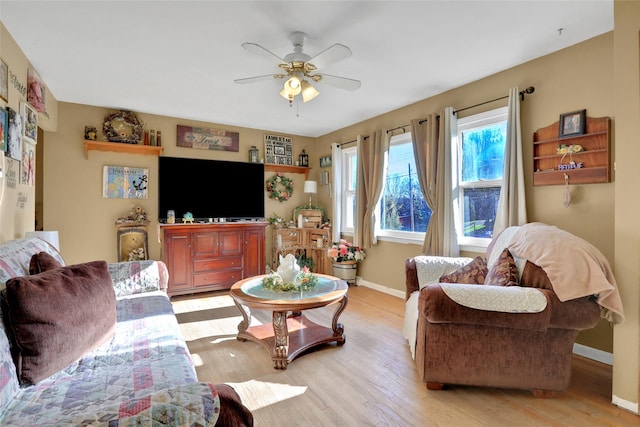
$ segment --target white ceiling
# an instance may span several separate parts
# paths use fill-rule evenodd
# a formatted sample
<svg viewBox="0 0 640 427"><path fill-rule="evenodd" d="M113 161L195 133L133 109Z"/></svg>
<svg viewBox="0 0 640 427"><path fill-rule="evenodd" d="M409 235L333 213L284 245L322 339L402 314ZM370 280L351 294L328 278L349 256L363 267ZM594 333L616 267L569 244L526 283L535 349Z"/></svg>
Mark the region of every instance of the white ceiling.
<svg viewBox="0 0 640 427"><path fill-rule="evenodd" d="M0 1L0 19L59 101L99 106L307 136L319 136L446 91L612 30L613 26L613 0L545 1L541 0L463 1L160 1ZM246 85L233 84L234 79L279 72L274 64L241 48L243 42L256 42L282 58L293 50L288 35L293 31L302 31L309 35L303 51L313 56L335 43L347 44L353 55L318 72L362 80L362 87L354 92L316 84L321 96L305 104L296 102L292 108L280 95L281 79Z"/></svg>

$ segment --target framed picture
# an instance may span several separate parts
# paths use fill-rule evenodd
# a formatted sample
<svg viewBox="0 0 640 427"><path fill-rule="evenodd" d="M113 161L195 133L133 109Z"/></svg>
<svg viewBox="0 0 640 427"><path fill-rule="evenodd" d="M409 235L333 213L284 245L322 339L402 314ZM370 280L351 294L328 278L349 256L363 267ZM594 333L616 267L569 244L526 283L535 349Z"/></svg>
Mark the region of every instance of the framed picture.
<svg viewBox="0 0 640 427"><path fill-rule="evenodd" d="M326 156L320 157L320 167L328 167L332 165L332 158L329 154L329 156Z"/></svg>
<svg viewBox="0 0 640 427"><path fill-rule="evenodd" d="M45 91L45 87L44 83L35 69L29 67L27 78L27 100L33 107L36 111L42 113L46 113Z"/></svg>
<svg viewBox="0 0 640 427"><path fill-rule="evenodd" d="M559 138L569 137L571 136L582 135L585 133L586 119L586 109L582 110L566 113L560 115L559 124Z"/></svg>
<svg viewBox="0 0 640 427"><path fill-rule="evenodd" d="M177 125L177 146L210 150L218 150L239 152L239 133L228 131L209 128L205 128Z"/></svg>
<svg viewBox="0 0 640 427"><path fill-rule="evenodd" d="M8 117L7 136L7 156L15 159L21 162L22 160L22 118L20 114L14 110L8 107L7 110Z"/></svg>
<svg viewBox="0 0 640 427"><path fill-rule="evenodd" d="M23 152L22 159L21 176L20 183L24 185L30 186L34 186L36 160L35 153L35 143L24 139L23 144Z"/></svg>
<svg viewBox="0 0 640 427"><path fill-rule="evenodd" d="M0 98L6 102L8 102L8 67L6 63L0 58Z"/></svg>
<svg viewBox="0 0 640 427"><path fill-rule="evenodd" d="M29 104L23 101L21 104L23 127L23 136L25 140L32 143L36 143L37 141L38 114L34 108Z"/></svg>
<svg viewBox="0 0 640 427"><path fill-rule="evenodd" d="M149 170L146 168L141 168L118 166L103 166L103 198L148 199L148 182Z"/></svg>
<svg viewBox="0 0 640 427"><path fill-rule="evenodd" d="M8 114L5 109L0 107L0 151L6 151L7 143L7 138Z"/></svg>
<svg viewBox="0 0 640 427"><path fill-rule="evenodd" d="M265 163L270 164L284 165L293 166L293 160L292 139L284 136L270 135L266 134L264 135L265 147Z"/></svg>

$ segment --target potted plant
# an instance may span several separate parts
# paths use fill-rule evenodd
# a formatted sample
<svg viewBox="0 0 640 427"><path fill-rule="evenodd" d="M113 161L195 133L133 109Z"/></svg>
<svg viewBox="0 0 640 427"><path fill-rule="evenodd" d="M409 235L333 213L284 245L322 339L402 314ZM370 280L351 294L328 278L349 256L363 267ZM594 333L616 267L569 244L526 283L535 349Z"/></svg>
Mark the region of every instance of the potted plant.
<svg viewBox="0 0 640 427"><path fill-rule="evenodd" d="M355 284L358 263L364 260L365 256L365 252L358 246L356 246L345 240L342 239L338 242L334 242L328 249L328 256L332 259L333 275L346 281L350 284Z"/></svg>

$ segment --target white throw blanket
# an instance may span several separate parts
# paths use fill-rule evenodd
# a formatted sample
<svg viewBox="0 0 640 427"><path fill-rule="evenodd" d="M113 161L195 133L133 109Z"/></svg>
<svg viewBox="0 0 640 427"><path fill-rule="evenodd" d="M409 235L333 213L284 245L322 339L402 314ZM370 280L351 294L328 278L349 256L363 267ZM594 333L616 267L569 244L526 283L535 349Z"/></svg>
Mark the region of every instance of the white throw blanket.
<svg viewBox="0 0 640 427"><path fill-rule="evenodd" d="M500 286L469 284L451 283L441 283L440 286L446 295L458 304L467 307L480 310L488 311L512 313L537 313L542 311L546 308L547 300L543 293L539 290L535 288L522 287L516 286Z"/></svg>
<svg viewBox="0 0 640 427"><path fill-rule="evenodd" d="M415 260L420 289L430 284L439 283L439 278L443 275L448 274L466 265L472 261L472 258L459 257L457 258L449 257L427 256L415 256ZM409 297L405 305L405 310L404 325L403 329L405 337L408 341L412 357L415 359L415 351L417 331L418 311L418 302L419 292L415 291Z"/></svg>

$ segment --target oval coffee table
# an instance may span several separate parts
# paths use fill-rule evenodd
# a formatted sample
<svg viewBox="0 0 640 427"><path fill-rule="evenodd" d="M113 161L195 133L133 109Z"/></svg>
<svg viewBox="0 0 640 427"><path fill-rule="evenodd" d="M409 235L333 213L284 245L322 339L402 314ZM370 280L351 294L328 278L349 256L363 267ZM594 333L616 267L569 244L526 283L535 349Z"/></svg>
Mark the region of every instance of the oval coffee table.
<svg viewBox="0 0 640 427"><path fill-rule="evenodd" d="M347 304L347 283L336 277L318 274L318 285L311 290L299 292L276 292L265 289L262 285L262 280L266 275L251 277L235 283L229 291L244 320L239 323L237 339L241 341L249 340L262 344L270 354L276 369L286 369L288 364L304 351L315 346L332 342L342 345L345 341L343 325L337 321ZM306 310L327 306L338 303L330 328L315 324L301 313ZM272 311L272 325L267 324L251 326L251 308Z"/></svg>

